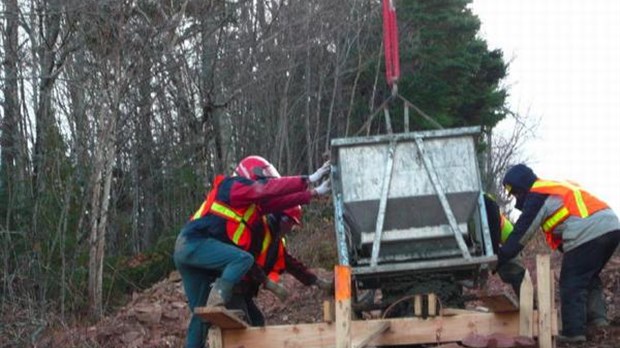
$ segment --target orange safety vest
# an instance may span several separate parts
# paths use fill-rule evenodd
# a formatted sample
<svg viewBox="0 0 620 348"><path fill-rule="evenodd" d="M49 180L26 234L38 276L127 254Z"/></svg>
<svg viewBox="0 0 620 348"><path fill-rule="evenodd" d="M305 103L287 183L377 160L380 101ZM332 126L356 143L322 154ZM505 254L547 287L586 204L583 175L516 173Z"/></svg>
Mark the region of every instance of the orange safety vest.
<svg viewBox="0 0 620 348"><path fill-rule="evenodd" d="M208 214L212 214L220 217L226 219L226 234L229 240L244 250L249 250L251 246L252 232L250 228L255 221L260 218L255 204L240 208L233 208L215 199L220 185L225 177L219 174L215 179L211 190L197 211L191 216L190 221L201 218Z"/></svg>
<svg viewBox="0 0 620 348"><path fill-rule="evenodd" d="M267 216L263 216L263 224L265 232L260 253L256 259L256 264L260 266L264 271L268 272L268 278L277 283L279 280L279 275L284 272L286 267L285 262L285 256L284 251L285 241L284 237L278 240L272 240L272 233L269 227Z"/></svg>
<svg viewBox="0 0 620 348"><path fill-rule="evenodd" d="M570 216L585 218L600 210L607 209L608 205L581 188L577 184L565 181L561 182L557 181L543 180L537 180L533 185L530 192L559 196L563 201L563 206L547 217L541 226L546 238L548 245L555 250L561 245L562 241L561 236L554 235L553 231Z"/></svg>
<svg viewBox="0 0 620 348"><path fill-rule="evenodd" d="M278 282L280 275L286 271L285 250L285 240L283 236L278 244L278 248L274 265L270 272L269 272L268 276L273 282Z"/></svg>

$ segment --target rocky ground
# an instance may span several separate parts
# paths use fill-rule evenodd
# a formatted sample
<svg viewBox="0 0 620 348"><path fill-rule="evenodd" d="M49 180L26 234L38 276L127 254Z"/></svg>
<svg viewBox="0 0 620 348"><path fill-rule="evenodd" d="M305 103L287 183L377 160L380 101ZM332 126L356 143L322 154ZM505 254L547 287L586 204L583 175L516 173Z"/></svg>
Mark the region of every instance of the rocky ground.
<svg viewBox="0 0 620 348"><path fill-rule="evenodd" d="M134 294L130 302L115 313L105 318L95 325L51 328L35 346L41 347L181 347L189 314L178 273L173 273L169 277L143 292ZM292 295L284 304L269 293L262 291L257 301L264 312L268 325L318 322L322 320L322 302L326 295L315 287L305 287L286 274L282 279ZM586 348L602 347L607 348L620 347L620 255L616 254L603 272L603 278L606 285L605 294L608 305L610 318L614 318L611 327L589 332L589 342L582 344L557 344L561 348L567 347ZM488 282L487 293L499 293L510 290L494 275ZM534 259L530 258L524 260L535 280ZM552 266L557 270L560 259L559 255L553 255ZM324 277L331 277L331 272L320 269L315 271ZM451 347L459 347L459 344L452 344Z"/></svg>

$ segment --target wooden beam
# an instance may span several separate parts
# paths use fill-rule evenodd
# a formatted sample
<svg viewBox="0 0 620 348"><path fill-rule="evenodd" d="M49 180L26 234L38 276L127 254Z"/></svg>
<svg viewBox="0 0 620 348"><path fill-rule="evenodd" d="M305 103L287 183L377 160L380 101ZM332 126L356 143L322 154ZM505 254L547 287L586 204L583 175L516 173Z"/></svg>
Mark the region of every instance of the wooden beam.
<svg viewBox="0 0 620 348"><path fill-rule="evenodd" d="M423 316L422 315L422 295L420 294L418 294L414 296L414 316L419 317Z"/></svg>
<svg viewBox="0 0 620 348"><path fill-rule="evenodd" d="M362 338L353 343L353 348L361 348L365 347L368 343L384 332L389 328L390 324L389 322L380 322L373 328L368 332L363 334Z"/></svg>
<svg viewBox="0 0 620 348"><path fill-rule="evenodd" d="M335 321L334 302L331 300L325 300L323 303L323 321L327 323L331 323Z"/></svg>
<svg viewBox="0 0 620 348"><path fill-rule="evenodd" d="M537 269L537 287L538 309L539 313L538 322L538 343L540 348L553 348L552 331L552 303L551 284L550 261L550 257L547 253L546 255L537 255L536 259Z"/></svg>
<svg viewBox="0 0 620 348"><path fill-rule="evenodd" d="M429 319L413 318L403 318L372 320L356 320L351 322L350 332L356 336L370 332L383 322L389 323L389 330L369 341L368 345L378 345L433 344L437 343L458 342L471 333L486 335L497 333L513 336L517 336L519 331L519 312L491 313L471 312L451 316L437 317ZM223 330L224 347L282 348L287 347L322 348L335 346L338 324L315 323L309 324L270 326L256 328ZM557 327L553 325L552 330L557 333ZM532 317L537 320L537 311ZM533 335L537 334L536 327Z"/></svg>
<svg viewBox="0 0 620 348"><path fill-rule="evenodd" d="M335 268L335 294L336 306L335 310L336 328L336 348L350 348L352 340L351 335L351 269L349 266L341 265L337 265Z"/></svg>
<svg viewBox="0 0 620 348"><path fill-rule="evenodd" d="M533 334L532 326L533 324L533 301L534 303L533 294L533 288L531 278L528 270L526 268L525 274L520 287L519 324L519 335L520 335L532 338Z"/></svg>

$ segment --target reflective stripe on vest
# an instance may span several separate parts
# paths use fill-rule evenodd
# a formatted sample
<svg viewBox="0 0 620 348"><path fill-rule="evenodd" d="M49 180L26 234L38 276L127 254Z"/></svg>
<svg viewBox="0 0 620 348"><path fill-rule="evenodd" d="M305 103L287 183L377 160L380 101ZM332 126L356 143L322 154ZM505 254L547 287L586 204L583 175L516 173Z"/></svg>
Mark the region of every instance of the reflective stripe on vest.
<svg viewBox="0 0 620 348"><path fill-rule="evenodd" d="M256 204L252 204L246 208L240 209L234 209L225 204L215 200L220 183L224 180L224 176L218 175L214 181L213 186L206 198L199 208L192 216L189 221L201 218L210 213L227 220L226 227L226 236L234 243L246 251L250 247L251 241L251 232L248 225L256 211ZM244 210L243 215L239 213Z"/></svg>
<svg viewBox="0 0 620 348"><path fill-rule="evenodd" d="M256 259L255 263L259 266L264 269L266 263L269 250L272 240L272 234L266 216L263 216L262 221L265 232L262 244L260 253Z"/></svg>
<svg viewBox="0 0 620 348"><path fill-rule="evenodd" d="M570 216L574 216L582 218L586 218L597 211L608 208L607 204L601 201L597 198L573 183L544 180L537 180L530 190L532 192L553 195L561 197L564 205L547 217L541 225L542 230L545 234L547 242L552 249L557 249L562 242L561 237L553 234L553 231Z"/></svg>
<svg viewBox="0 0 620 348"><path fill-rule="evenodd" d="M238 225L232 236L229 235L230 239L236 244L239 244L239 241L243 233L247 226L247 222L252 215L253 215L256 208L255 204L250 205L245 212L243 216L241 216L235 211L231 208L224 204L218 202L214 202L211 207L210 211L230 221L238 222Z"/></svg>
<svg viewBox="0 0 620 348"><path fill-rule="evenodd" d="M512 232L513 230L513 226L511 222L504 215L500 213L500 229L501 235L500 239L502 244L505 243L508 238Z"/></svg>
<svg viewBox="0 0 620 348"><path fill-rule="evenodd" d="M190 221L192 221L200 218L207 214L209 210L209 206L214 202L217 191L220 185L224 178L225 177L221 175L217 175L213 183L212 188L199 208L195 213L191 216Z"/></svg>
<svg viewBox="0 0 620 348"><path fill-rule="evenodd" d="M278 244L278 251L276 255L275 254L276 259L274 264L272 268L269 272L268 276L272 281L277 282L279 279L280 274L286 270L285 249L285 238L283 237Z"/></svg>

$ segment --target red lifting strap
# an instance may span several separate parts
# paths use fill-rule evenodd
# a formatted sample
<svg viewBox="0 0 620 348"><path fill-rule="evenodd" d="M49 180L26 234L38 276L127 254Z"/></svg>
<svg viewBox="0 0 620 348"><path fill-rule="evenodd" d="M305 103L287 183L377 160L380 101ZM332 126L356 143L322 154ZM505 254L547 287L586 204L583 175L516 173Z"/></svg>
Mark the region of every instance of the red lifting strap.
<svg viewBox="0 0 620 348"><path fill-rule="evenodd" d="M400 73L399 57L398 38L398 30L397 26L395 8L392 0L383 0L383 32L384 48L386 72L386 79L390 87L398 80Z"/></svg>

